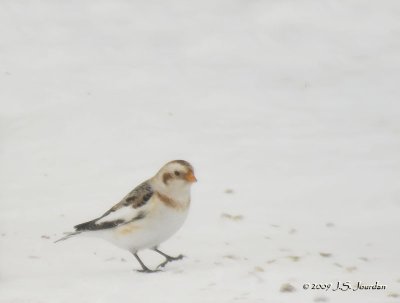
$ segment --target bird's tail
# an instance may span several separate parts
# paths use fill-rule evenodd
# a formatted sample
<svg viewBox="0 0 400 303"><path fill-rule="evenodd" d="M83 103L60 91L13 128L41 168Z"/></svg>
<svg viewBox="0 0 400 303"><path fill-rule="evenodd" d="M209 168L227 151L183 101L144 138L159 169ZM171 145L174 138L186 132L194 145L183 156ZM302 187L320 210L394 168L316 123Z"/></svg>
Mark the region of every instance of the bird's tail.
<svg viewBox="0 0 400 303"><path fill-rule="evenodd" d="M63 237L53 242L55 243L69 239L69 238L79 234L83 232L79 231L74 231L76 232L71 232L65 233L67 234Z"/></svg>

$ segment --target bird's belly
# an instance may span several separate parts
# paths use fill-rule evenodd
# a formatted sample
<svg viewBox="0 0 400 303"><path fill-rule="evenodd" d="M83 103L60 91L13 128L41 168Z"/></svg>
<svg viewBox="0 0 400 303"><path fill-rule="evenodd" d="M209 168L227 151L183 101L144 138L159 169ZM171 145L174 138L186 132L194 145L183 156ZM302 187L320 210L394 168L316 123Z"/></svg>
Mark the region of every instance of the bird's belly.
<svg viewBox="0 0 400 303"><path fill-rule="evenodd" d="M102 237L107 240L124 249L127 249L131 251L137 251L142 249L154 247L166 240L179 230L187 216L187 210L183 211L177 211L166 207L162 207L143 219L123 225L109 231L110 233Z"/></svg>

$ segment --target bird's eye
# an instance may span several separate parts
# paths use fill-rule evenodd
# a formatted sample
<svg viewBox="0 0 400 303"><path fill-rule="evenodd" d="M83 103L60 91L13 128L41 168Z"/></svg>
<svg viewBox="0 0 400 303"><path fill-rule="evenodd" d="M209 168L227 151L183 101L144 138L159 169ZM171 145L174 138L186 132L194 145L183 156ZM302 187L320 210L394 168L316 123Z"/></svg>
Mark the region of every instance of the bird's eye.
<svg viewBox="0 0 400 303"><path fill-rule="evenodd" d="M180 176L180 172L178 171L174 171L175 176Z"/></svg>

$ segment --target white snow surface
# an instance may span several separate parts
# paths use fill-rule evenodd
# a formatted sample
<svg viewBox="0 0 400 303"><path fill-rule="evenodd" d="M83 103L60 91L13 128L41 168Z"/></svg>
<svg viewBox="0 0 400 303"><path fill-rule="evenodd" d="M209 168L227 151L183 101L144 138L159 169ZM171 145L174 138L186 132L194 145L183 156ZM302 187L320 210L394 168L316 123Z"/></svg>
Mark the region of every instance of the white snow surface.
<svg viewBox="0 0 400 303"><path fill-rule="evenodd" d="M164 302L272 302L400 302L400 296L400 5L400 1L322 0L145 1L103 0L75 1L26 1L2 0L0 7L0 303ZM165 163L174 159L186 159L194 165L199 182L193 187L191 212L183 228L160 248L172 255L185 254L185 260L168 264L162 273L144 274L133 271L140 268L131 254L95 238L76 238L56 244L52 243L74 225L98 217L142 181L151 176ZM335 283L340 281L386 284L386 290L332 291L303 289L303 283ZM140 254L147 265L154 268L164 259L150 250ZM280 291L285 282L295 287L293 292Z"/></svg>

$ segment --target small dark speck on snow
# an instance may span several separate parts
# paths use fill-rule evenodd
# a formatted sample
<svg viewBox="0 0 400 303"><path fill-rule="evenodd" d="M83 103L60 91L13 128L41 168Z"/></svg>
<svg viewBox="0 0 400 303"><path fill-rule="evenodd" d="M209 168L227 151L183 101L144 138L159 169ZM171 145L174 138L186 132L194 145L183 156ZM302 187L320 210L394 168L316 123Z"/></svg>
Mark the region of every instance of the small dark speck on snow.
<svg viewBox="0 0 400 303"><path fill-rule="evenodd" d="M330 253L320 252L320 254L319 252L320 256L325 257L327 258L332 256L332 254Z"/></svg>
<svg viewBox="0 0 400 303"><path fill-rule="evenodd" d="M234 192L234 190L233 189L229 189L229 188L224 191L226 194L233 194Z"/></svg>
<svg viewBox="0 0 400 303"><path fill-rule="evenodd" d="M282 285L280 289L281 292L292 292L296 291L295 287L289 283L286 283Z"/></svg>
<svg viewBox="0 0 400 303"><path fill-rule="evenodd" d="M297 262L302 258L299 256L292 255L294 256L287 256L287 258L288 258L294 262Z"/></svg>
<svg viewBox="0 0 400 303"><path fill-rule="evenodd" d="M222 213L221 216L221 218L228 219L234 221L238 221L243 220L244 217L241 215L233 215L226 213Z"/></svg>
<svg viewBox="0 0 400 303"><path fill-rule="evenodd" d="M230 254L226 255L224 255L223 258L234 260L239 260L240 258L234 255Z"/></svg>
<svg viewBox="0 0 400 303"><path fill-rule="evenodd" d="M346 271L348 272L352 272L358 269L357 268L356 266L349 266L351 267L346 267Z"/></svg>
<svg viewBox="0 0 400 303"><path fill-rule="evenodd" d="M326 297L321 296L319 297L314 298L314 302L327 302L329 299Z"/></svg>
<svg viewBox="0 0 400 303"><path fill-rule="evenodd" d="M50 236L46 235L42 235L41 238L44 239L50 239Z"/></svg>

